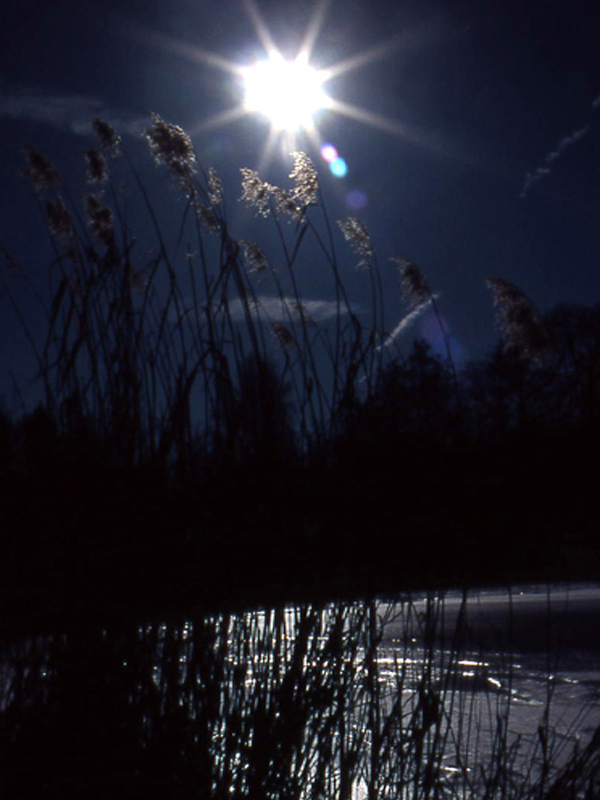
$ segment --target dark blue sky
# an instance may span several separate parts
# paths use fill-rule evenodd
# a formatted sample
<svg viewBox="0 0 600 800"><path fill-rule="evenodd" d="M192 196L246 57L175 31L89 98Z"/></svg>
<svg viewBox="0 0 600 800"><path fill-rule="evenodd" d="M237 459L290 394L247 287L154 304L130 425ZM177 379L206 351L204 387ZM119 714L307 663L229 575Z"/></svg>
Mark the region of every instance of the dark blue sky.
<svg viewBox="0 0 600 800"><path fill-rule="evenodd" d="M329 174L317 151L300 142L321 169L323 190L333 219L357 212L371 232L385 280L390 330L402 313L397 276L388 258L401 255L417 263L440 298L440 308L464 357L482 355L496 338L491 298L482 280L490 275L516 282L543 312L561 302L597 304L600 300L600 27L593 4L580 2L391 2L387 0L332 0L327 7L311 59L319 67L330 66L391 41L395 45L383 55L334 79L327 87L331 95L375 114L407 132L401 135L334 114L324 114L318 124L323 141L332 141L349 164L348 176L340 181ZM203 123L240 102L241 92L234 75L184 54L200 48L241 64L260 54L260 44L241 0L106 0L102 3L85 0L23 0L3 6L0 39L0 242L34 275L46 258L34 199L19 174L19 147L30 142L47 152L68 176L80 170L81 152L89 146L87 119L103 116L124 134L125 145L155 184L159 178L138 137L152 110L192 132L200 155L223 176L233 217L244 230L244 216L239 205L239 167L257 167L268 129L259 119L249 117L203 132ZM294 55L312 15L312 5L261 0L256 5L277 46L287 55ZM8 365L23 359L12 321L3 305L0 356L4 381ZM301 275L305 297L324 300L325 285L308 263ZM347 278L358 305L365 299L350 256L344 255ZM277 183L292 165L277 158L263 176ZM369 202L358 212L349 211L345 201L352 190L362 192ZM163 190L158 203L172 203L172 194Z"/></svg>

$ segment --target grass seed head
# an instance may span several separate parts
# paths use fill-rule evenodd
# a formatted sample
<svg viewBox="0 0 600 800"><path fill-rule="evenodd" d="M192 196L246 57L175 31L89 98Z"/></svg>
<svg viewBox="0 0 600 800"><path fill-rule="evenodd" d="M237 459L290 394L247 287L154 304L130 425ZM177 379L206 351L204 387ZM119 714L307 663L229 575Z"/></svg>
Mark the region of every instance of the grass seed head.
<svg viewBox="0 0 600 800"><path fill-rule="evenodd" d="M345 239L356 254L371 257L374 253L369 233L364 223L356 217L351 216L344 220L338 220L338 225L342 232ZM359 263L365 264L364 259Z"/></svg>
<svg viewBox="0 0 600 800"><path fill-rule="evenodd" d="M271 190L274 206L277 213L282 214L299 221L303 218L303 209L296 199L293 192L289 192L277 187L272 186Z"/></svg>
<svg viewBox="0 0 600 800"><path fill-rule="evenodd" d="M90 226L94 235L100 242L109 247L114 245L113 215L111 210L102 204L96 195L89 193L84 198L86 212Z"/></svg>
<svg viewBox="0 0 600 800"><path fill-rule="evenodd" d="M52 236L59 241L68 242L72 241L75 236L72 218L61 197L58 197L46 204L46 216L49 230Z"/></svg>
<svg viewBox="0 0 600 800"><path fill-rule="evenodd" d="M60 175L57 169L51 161L34 147L30 145L26 145L22 150L25 160L25 167L23 171L23 175L30 180L36 192L40 194L46 191L51 187L60 185L61 181Z"/></svg>
<svg viewBox="0 0 600 800"><path fill-rule="evenodd" d="M106 160L100 151L96 149L89 149L84 153L87 165L87 179L89 183L96 184L104 182L108 180L109 174Z"/></svg>
<svg viewBox="0 0 600 800"><path fill-rule="evenodd" d="M174 124L165 122L158 114L152 114L152 126L146 130L144 134L149 144L151 152L157 161L165 163L172 175L178 179L187 190L191 189L192 178L195 173L196 157L192 141L182 128Z"/></svg>
<svg viewBox="0 0 600 800"><path fill-rule="evenodd" d="M279 347L284 350L291 349L296 343L293 335L287 327L281 323L277 322L271 322L271 328Z"/></svg>
<svg viewBox="0 0 600 800"><path fill-rule="evenodd" d="M319 185L317 172L311 159L303 152L297 151L292 154L294 159L294 167L289 177L294 180L294 187L292 195L293 199L298 206L303 207L316 204L318 199Z"/></svg>
<svg viewBox="0 0 600 800"><path fill-rule="evenodd" d="M403 295L410 309L413 310L417 308L430 300L432 296L429 286L420 269L413 263L405 259L397 258L396 261L399 265L400 276Z"/></svg>
<svg viewBox="0 0 600 800"><path fill-rule="evenodd" d="M218 174L214 168L210 166L208 173L208 188L210 205L214 206L219 205L223 199L223 189L221 180Z"/></svg>
<svg viewBox="0 0 600 800"><path fill-rule="evenodd" d="M268 267L268 261L263 251L259 245L252 241L243 240L239 242L242 247L244 259L247 271L249 275L255 274L265 271Z"/></svg>
<svg viewBox="0 0 600 800"><path fill-rule="evenodd" d="M271 210L270 199L276 187L260 179L257 171L247 168L241 168L242 180L242 193L241 200L257 210L258 214L265 217L268 216Z"/></svg>
<svg viewBox="0 0 600 800"><path fill-rule="evenodd" d="M544 324L539 314L531 302L523 292L510 282L499 278L491 278L486 280L487 287L491 289L497 314L497 323L506 340L506 346L519 352L526 358L538 361L546 359L551 353L553 348L551 340Z"/></svg>
<svg viewBox="0 0 600 800"><path fill-rule="evenodd" d="M97 118L91 120L91 124L95 135L98 141L100 149L111 150L116 154L121 138L113 128L106 122Z"/></svg>
<svg viewBox="0 0 600 800"><path fill-rule="evenodd" d="M315 323L313 318L308 311L306 306L304 302L298 301L293 301L289 303L289 307L292 313L296 315L301 323L304 325L314 325Z"/></svg>
<svg viewBox="0 0 600 800"><path fill-rule="evenodd" d="M200 226L205 228L211 232L218 232L221 228L219 221L211 209L199 203L195 203L194 206L195 213Z"/></svg>

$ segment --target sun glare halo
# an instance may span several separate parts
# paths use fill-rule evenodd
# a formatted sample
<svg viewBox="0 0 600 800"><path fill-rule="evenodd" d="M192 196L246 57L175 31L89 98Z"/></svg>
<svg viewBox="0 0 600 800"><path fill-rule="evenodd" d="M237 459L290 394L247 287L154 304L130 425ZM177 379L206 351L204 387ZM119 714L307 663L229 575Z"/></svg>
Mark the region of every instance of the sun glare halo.
<svg viewBox="0 0 600 800"><path fill-rule="evenodd" d="M314 68L309 65L306 58L299 56L294 60L286 60L280 53L273 53L265 60L258 61L251 66L243 70L245 93L245 109L250 112L257 113L267 118L274 130L292 133L313 127L315 113L328 105L328 98L323 88L323 76Z"/></svg>

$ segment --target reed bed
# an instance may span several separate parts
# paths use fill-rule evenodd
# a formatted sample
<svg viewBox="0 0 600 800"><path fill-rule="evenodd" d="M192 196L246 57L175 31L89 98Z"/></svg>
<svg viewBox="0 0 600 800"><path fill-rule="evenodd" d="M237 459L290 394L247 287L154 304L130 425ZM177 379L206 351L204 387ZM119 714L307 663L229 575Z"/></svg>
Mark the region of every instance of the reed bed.
<svg viewBox="0 0 600 800"><path fill-rule="evenodd" d="M382 468L368 437L378 424L384 432L377 442L383 453L390 421L386 404L376 398L387 380L395 404L393 362L403 376L397 336L427 307L436 314L446 349L445 411L460 406L460 386L437 300L417 266L400 257L397 264L407 312L389 333L377 256L367 228L354 217L331 224L313 165L304 153L295 153L288 190L269 184L252 170L242 170L242 200L276 232L276 249L232 234L218 174L202 166L185 131L155 116L145 135L152 155L169 173L180 212L176 235L159 220L151 195L112 127L94 120L97 147L87 151L88 189L81 204L69 191L56 167L33 147L25 148L25 172L36 192L53 251L46 288L37 285L7 256L11 273L2 289L30 340L43 390L43 409L19 433L35 450L20 489L33 487L57 515L25 539L16 520L4 599L18 591L13 562L29 577L21 597L49 598L66 608L79 598L108 601L118 585L118 601L148 599L155 587L147 576L163 574L161 603L182 584L186 604L215 566L228 591L247 574L246 556L262 548L268 569L305 559L304 587L318 567L322 583L347 581L346 556L366 586L364 542L350 542L347 529L329 530L359 475L369 516L373 497L397 501L397 477L382 482L376 469L363 476L365 463ZM423 609L405 599L382 609L373 601L289 607L247 613L187 614L187 620L99 628L82 620L66 632L7 644L2 652L0 690L0 775L8 797L49 795L103 797L125 787L131 797L177 791L177 797L252 798L451 798L588 800L599 795L600 733L579 748L564 749L552 728L549 701L528 742L511 733L510 663L498 689L482 673L478 690L465 690L465 619L445 630L443 599L431 594ZM280 465L327 462L328 445L356 423L355 459L346 470L314 472L314 502L291 542L282 538L282 515L257 505L249 538L235 526L251 513L223 515L221 505L247 501L250 494L235 494L224 478L236 468L260 482L259 461L282 482ZM551 347L540 319L525 296L508 282L489 281L507 340L530 359L545 358ZM298 267L306 252L330 275L331 320L320 320L303 294ZM369 301L368 321L356 311L345 288L338 250L349 245L363 270ZM19 303L15 281L24 281L39 304L47 327L40 342ZM165 474L181 486L210 476L202 497L205 526L196 525L199 502L194 493L161 498ZM78 508L115 506L87 530L77 510L63 523L73 505L72 488L86 484ZM426 577L432 558L412 536L404 550L404 578L417 564ZM113 465L152 467L157 484L123 482ZM384 623L396 614L403 632L392 650L383 642ZM385 548L367 553L370 566L391 543L392 516L385 506ZM439 418L447 436L450 416L419 404L417 417ZM459 560L462 532L455 532L440 551ZM129 179L127 196L112 176L118 158ZM131 223L132 210L144 219L144 246L140 246ZM64 482L55 461L75 453ZM118 484L145 490L122 503ZM487 562L476 519L478 554ZM148 535L159 518L164 525L157 537ZM140 534L130 532L142 507ZM429 486L411 494L430 500ZM415 367L429 365L417 349ZM302 494L280 494L302 505Z"/></svg>
<svg viewBox="0 0 600 800"><path fill-rule="evenodd" d="M529 738L512 731L514 702L510 666L493 680L482 670L473 678L473 656L467 653L465 606L452 626L444 622L444 597L431 593L424 603L406 599L383 606L373 601L318 606L307 605L148 624L129 629L89 629L27 641L4 650L0 726L0 776L10 796L34 797L34 786L68 796L102 797L125 788L130 794L176 792L178 797L249 798L481 798L491 799L593 798L600 789L600 733L580 742L554 734L550 697L544 707L532 707ZM398 633L393 648L384 639L385 626L392 620Z"/></svg>
<svg viewBox="0 0 600 800"><path fill-rule="evenodd" d="M33 147L24 148L25 174L36 192L54 252L46 290L29 281L47 324L46 340L38 342L9 279L2 289L22 323L35 353L38 376L44 383L44 406L64 432L88 425L129 463L176 463L181 473L198 466L199 455L233 463L258 446L288 452L292 444L301 455L331 436L359 399L372 391L387 353L382 289L376 257L365 226L354 217L339 222L339 229L361 260L370 290L370 318L366 324L352 308L341 276L334 230L323 204L316 169L305 153L294 153L289 189L272 186L252 170L242 169L242 199L258 216L269 217L278 241L276 251L268 256L258 242L236 239L230 230L220 179L214 170L200 165L190 138L182 129L155 116L145 135L152 155L170 174L174 205L181 204L177 242L158 215L148 190L115 131L99 119L92 122L98 146L85 152L89 183L82 204L74 198L51 161ZM306 249L331 275L330 299L336 311L331 325L315 319L298 283L297 266ZM129 175L126 196L112 175L116 158L124 162ZM144 246L140 246L131 224L132 210L144 214Z"/></svg>
<svg viewBox="0 0 600 800"><path fill-rule="evenodd" d="M444 388L447 436L457 433L457 418L468 413L467 383L454 364L449 332L438 307L438 299L418 266L402 256L391 258L398 276L398 302L385 298L379 258L366 225L354 216L333 222L328 215L314 164L305 153L295 152L287 189L267 183L255 170L241 168L241 200L256 217L256 241L237 237L230 223L221 180L214 169L201 164L191 139L181 128L154 115L144 135L151 155L164 172L171 202L158 201L115 130L99 118L91 121L96 146L83 153L87 174L84 192L73 192L53 162L31 145L24 148L24 174L34 189L53 255L45 276L30 274L12 255L1 249L6 266L0 286L0 295L12 308L34 353L41 404L60 437L73 436L129 465L151 465L185 478L212 474L260 456L269 463L325 457L330 444L350 429L361 411L386 391L394 366L408 366L409 383L416 368L400 349L401 338L420 314L434 314L446 354L430 364L449 386ZM554 345L539 314L523 292L504 279L488 279L505 345L527 363L548 363ZM350 300L346 270L352 258L364 281L360 307ZM321 301L308 298L302 277L307 262L319 273ZM24 300L23 289L29 292L38 310ZM389 324L389 306L395 309L396 322ZM436 402L430 395L421 404Z"/></svg>

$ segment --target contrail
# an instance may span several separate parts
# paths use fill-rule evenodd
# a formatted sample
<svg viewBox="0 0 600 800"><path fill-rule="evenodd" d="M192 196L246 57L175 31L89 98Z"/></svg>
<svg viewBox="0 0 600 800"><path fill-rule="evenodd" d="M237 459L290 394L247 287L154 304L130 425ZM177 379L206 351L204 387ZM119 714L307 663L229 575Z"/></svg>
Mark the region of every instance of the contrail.
<svg viewBox="0 0 600 800"><path fill-rule="evenodd" d="M526 174L524 184L519 196L521 199L525 199L531 186L546 177L551 173L550 165L554 162L568 149L575 145L588 134L591 127L591 122L583 127L575 130L569 135L561 139L553 150L546 155L544 161L544 165L539 167L533 171ZM600 109L600 94L591 103L592 110Z"/></svg>
<svg viewBox="0 0 600 800"><path fill-rule="evenodd" d="M439 300L439 294L435 294L429 299L419 305L400 320L392 332L388 334L384 341L376 350L379 351L392 345L397 339L400 336L432 305L432 300Z"/></svg>

